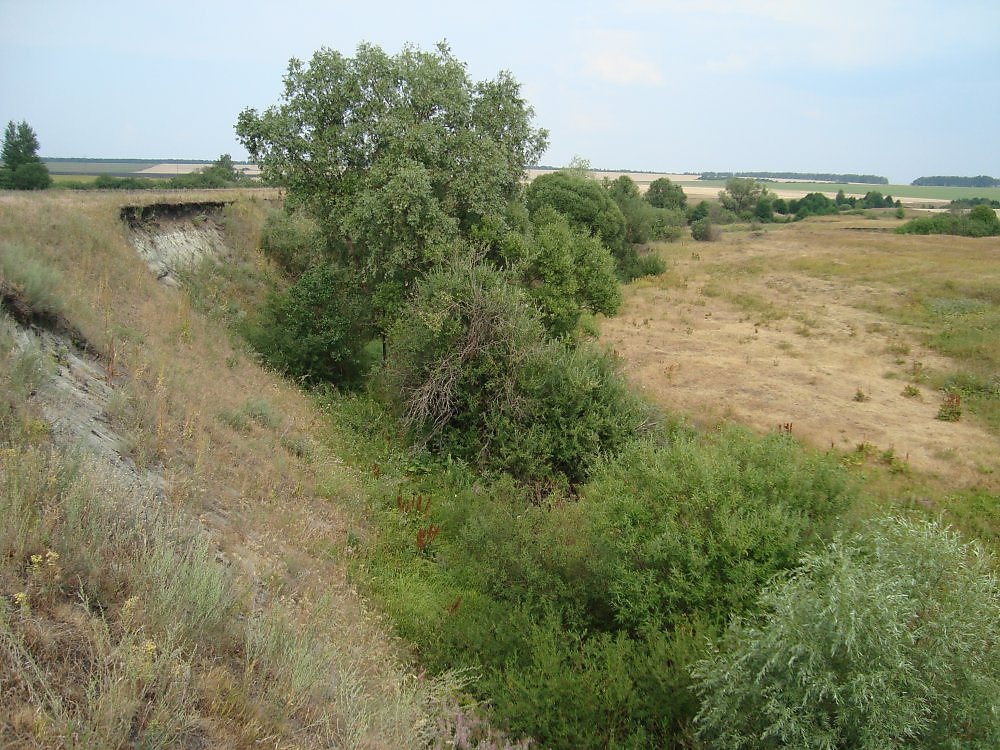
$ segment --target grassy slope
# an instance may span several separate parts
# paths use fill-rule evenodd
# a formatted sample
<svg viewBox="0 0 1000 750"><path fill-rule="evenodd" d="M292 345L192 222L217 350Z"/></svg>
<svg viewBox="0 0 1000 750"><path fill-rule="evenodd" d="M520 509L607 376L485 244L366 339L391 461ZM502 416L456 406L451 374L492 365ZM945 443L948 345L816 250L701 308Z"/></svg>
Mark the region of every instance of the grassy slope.
<svg viewBox="0 0 1000 750"><path fill-rule="evenodd" d="M136 464L161 472L166 484L162 503L92 458L74 459L55 443L31 393L46 387L53 364L43 355L20 355L10 349L12 322L4 317L1 373L3 414L0 513L0 736L17 746L44 747L71 743L74 734L95 747L178 746L248 747L261 742L281 746L406 747L422 743L434 726L428 712L441 685L408 677L398 648L355 594L344 575L347 528L361 528L355 512L360 497L357 476L315 438L319 429L312 405L296 388L259 368L232 339L223 321L210 320L191 307L186 294L157 285L128 242L117 213L124 196L49 194L0 195L0 255L21 259L7 265L7 281L40 280L43 300L59 309L99 352L115 391L112 426L128 435ZM236 196L225 217L235 273L267 270L254 248L266 204L261 195Z"/></svg>

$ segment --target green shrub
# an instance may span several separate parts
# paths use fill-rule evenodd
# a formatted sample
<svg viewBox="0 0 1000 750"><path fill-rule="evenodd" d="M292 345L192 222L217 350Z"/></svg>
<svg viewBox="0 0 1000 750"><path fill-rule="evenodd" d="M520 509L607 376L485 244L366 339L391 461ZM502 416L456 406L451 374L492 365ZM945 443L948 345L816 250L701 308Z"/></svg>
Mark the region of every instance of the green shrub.
<svg viewBox="0 0 1000 750"><path fill-rule="evenodd" d="M646 276L654 276L662 274L667 270L667 263L657 251L648 251L638 255L633 273L633 278L638 278Z"/></svg>
<svg viewBox="0 0 1000 750"><path fill-rule="evenodd" d="M260 245L265 254L288 274L297 277L304 273L306 269L320 261L321 255L319 248L321 241L316 223L307 215L300 211L279 210L268 213L261 231Z"/></svg>
<svg viewBox="0 0 1000 750"><path fill-rule="evenodd" d="M697 205L687 208L686 215L687 223L692 224L696 221L708 217L711 209L711 205L707 200L702 200Z"/></svg>
<svg viewBox="0 0 1000 750"><path fill-rule="evenodd" d="M808 194L796 202L794 212L796 219L802 219L814 215L825 215L837 213L839 210L838 204L822 193L814 192ZM791 202L789 206L791 211Z"/></svg>
<svg viewBox="0 0 1000 750"><path fill-rule="evenodd" d="M97 176L93 183L87 186L96 189L114 189L125 190L154 189L165 184L152 179L131 177L118 177L106 174Z"/></svg>
<svg viewBox="0 0 1000 750"><path fill-rule="evenodd" d="M519 274L530 298L539 306L546 329L555 336L569 334L575 329L582 313L586 311L611 315L617 312L622 300L616 277L614 260L609 252L597 239L572 228L566 218L549 207L544 207L535 214L534 231L525 244L524 255L518 266Z"/></svg>
<svg viewBox="0 0 1000 750"><path fill-rule="evenodd" d="M21 165L11 171L9 179L11 188L18 190L41 190L51 187L52 179L46 166L41 161L33 161Z"/></svg>
<svg viewBox="0 0 1000 750"><path fill-rule="evenodd" d="M692 236L695 240L708 242L720 240L721 234L721 230L712 223L710 219L707 217L697 219L691 223L691 230Z"/></svg>
<svg viewBox="0 0 1000 750"><path fill-rule="evenodd" d="M348 272L328 265L310 268L286 292L275 292L269 295L255 323L248 325L245 332L248 340L270 366L293 377L309 382L329 382L348 387L358 384L365 366L364 350L370 338L367 334L366 317L367 309L363 291Z"/></svg>
<svg viewBox="0 0 1000 750"><path fill-rule="evenodd" d="M663 447L637 442L616 459L602 462L583 491L583 504L591 523L595 549L603 550L589 561L594 579L603 581L616 625L635 631L651 627L669 630L694 612L721 626L731 614L749 611L763 585L775 574L794 565L803 549L829 532L830 524L846 508L850 495L846 478L834 457L806 453L792 439L776 434L757 439L743 430L731 426L709 441L680 434Z"/></svg>
<svg viewBox="0 0 1000 750"><path fill-rule="evenodd" d="M896 233L925 235L934 234L944 234L977 237L993 236L1000 235L1000 220L993 209L985 205L978 205L966 214L959 214L951 213L913 219L905 223L896 229Z"/></svg>
<svg viewBox="0 0 1000 750"><path fill-rule="evenodd" d="M596 349L548 340L539 318L523 291L498 270L463 259L428 275L418 286L412 302L388 335L387 392L413 432L437 451L457 456L483 468L505 471L524 480L544 480L564 476L576 482L585 476L590 463L602 452L615 450L644 422L645 410L627 388L611 355Z"/></svg>
<svg viewBox="0 0 1000 750"><path fill-rule="evenodd" d="M772 748L998 747L1000 740L1000 592L995 575L995 562L977 546L963 544L956 534L933 524L888 520L855 537L832 544L822 552L806 556L795 574L769 588L761 597L762 616L734 623L715 652L693 670L704 702L697 719L700 736L713 748Z"/></svg>
<svg viewBox="0 0 1000 750"><path fill-rule="evenodd" d="M625 219L621 211L609 194L598 182L564 171L538 176L529 186L526 192L526 202L532 217L542 206L550 206L579 226L600 237L603 243L614 252L623 245L625 238Z"/></svg>
<svg viewBox="0 0 1000 750"><path fill-rule="evenodd" d="M586 636L563 629L557 619L542 616L528 626L523 653L526 659L515 667L513 663L488 675L485 688L493 698L493 715L514 734L532 736L542 747L564 750L583 748L642 748L678 746L697 707L697 700L690 688L689 666L701 655L708 632L689 627L670 634L651 632L637 639L623 633Z"/></svg>

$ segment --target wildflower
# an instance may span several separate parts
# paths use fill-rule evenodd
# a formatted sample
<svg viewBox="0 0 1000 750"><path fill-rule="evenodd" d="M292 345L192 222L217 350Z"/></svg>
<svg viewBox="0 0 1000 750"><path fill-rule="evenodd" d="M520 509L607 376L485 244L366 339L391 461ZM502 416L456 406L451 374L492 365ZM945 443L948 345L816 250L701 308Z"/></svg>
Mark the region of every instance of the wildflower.
<svg viewBox="0 0 1000 750"><path fill-rule="evenodd" d="M123 604L120 613L120 617L123 624L126 628L130 626L132 622L138 602L138 597L132 596L127 599Z"/></svg>

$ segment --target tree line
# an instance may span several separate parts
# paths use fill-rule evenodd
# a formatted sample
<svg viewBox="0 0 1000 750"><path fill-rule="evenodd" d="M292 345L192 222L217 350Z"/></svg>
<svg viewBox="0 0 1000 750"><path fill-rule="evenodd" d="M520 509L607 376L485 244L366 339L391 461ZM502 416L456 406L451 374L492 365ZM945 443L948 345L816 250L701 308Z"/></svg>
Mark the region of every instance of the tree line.
<svg viewBox="0 0 1000 750"><path fill-rule="evenodd" d="M983 188L996 187L1000 186L1000 179L984 175L981 175L973 177L953 176L930 176L920 177L911 182L911 186L939 186Z"/></svg>
<svg viewBox="0 0 1000 750"><path fill-rule="evenodd" d="M806 173L793 172L702 172L700 176L701 180L725 180L735 177L761 179L778 179L817 182L880 184L888 184L888 179L882 176L866 174Z"/></svg>

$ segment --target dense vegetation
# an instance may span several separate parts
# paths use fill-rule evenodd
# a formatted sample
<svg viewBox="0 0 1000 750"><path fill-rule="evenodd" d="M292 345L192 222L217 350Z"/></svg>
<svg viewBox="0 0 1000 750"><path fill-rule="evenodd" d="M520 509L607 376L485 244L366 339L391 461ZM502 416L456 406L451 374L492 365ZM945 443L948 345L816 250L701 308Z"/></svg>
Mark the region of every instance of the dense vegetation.
<svg viewBox="0 0 1000 750"><path fill-rule="evenodd" d="M810 173L786 172L702 172L700 176L701 180L727 180L734 177L760 179L777 179L801 181L811 181L841 183L883 184L888 184L888 179L884 177L875 175L850 174Z"/></svg>
<svg viewBox="0 0 1000 750"><path fill-rule="evenodd" d="M967 212L954 212L915 218L898 227L896 231L901 234L943 234L976 237L983 237L1000 235L1000 219L993 208L985 204L979 204Z"/></svg>
<svg viewBox="0 0 1000 750"><path fill-rule="evenodd" d="M358 574L430 670L472 669L480 677L471 689L489 704L491 719L510 732L554 748L695 746L695 734L724 748L729 736L714 717L731 710L733 728L772 718L738 692L753 689L753 674L734 681L719 676L730 664L707 647L716 642L739 663L770 663L769 643L728 624L766 617L779 580L824 582L814 565L853 501L853 490L835 455L806 452L786 434L757 437L735 427L701 436L645 404L624 383L615 356L590 342L591 316L614 313L622 300L615 284L659 264L639 254L639 244L669 237L685 221L710 237L714 219L771 216L777 203L757 180L734 177L717 205L690 207L669 181L642 198L628 176L600 184L574 168L539 177L524 191L520 176L544 149L545 133L531 126L531 111L510 76L475 83L443 44L431 53L408 47L395 57L365 45L351 58L328 50L289 65L282 105L241 114L237 132L269 180L288 186L288 204L264 229L264 249L288 274L248 332L267 362L296 377L359 389L357 396L324 396L324 408L355 437L346 441L358 464L371 465L378 481L370 501L380 533L358 552ZM951 655L941 641L926 645L927 663L960 663L987 687L997 680L997 665ZM838 202L817 194L784 209L800 216L840 209ZM986 737L997 730L996 704L984 699L973 730ZM792 734L804 746L825 747L822 720ZM819 654L841 642L833 628L809 641ZM898 566L878 571L893 592L907 583ZM885 701L905 701L909 683L885 684ZM747 746L768 746L768 735L746 730ZM851 721L853 704L829 709L839 721ZM980 626L984 643L996 638L995 619ZM884 724L886 733L903 740L915 734ZM990 588L980 568L971 575L980 591ZM882 205L888 200L873 190L865 200ZM792 698L799 679L793 671L787 681ZM380 354L382 367L365 369Z"/></svg>
<svg viewBox="0 0 1000 750"><path fill-rule="evenodd" d="M0 189L33 190L44 189L50 186L52 181L48 171L37 153L40 145L34 130L24 121L18 124L11 120L5 128L1 157L3 164L0 168Z"/></svg>
<svg viewBox="0 0 1000 750"><path fill-rule="evenodd" d="M996 187L1000 186L1000 181L996 178L984 175L973 177L951 176L935 176L921 177L914 180L910 185L917 186L940 186L963 187Z"/></svg>
<svg viewBox="0 0 1000 750"><path fill-rule="evenodd" d="M705 701L699 715L699 734L714 747L881 748L903 744L912 748L995 747L1000 743L1000 724L995 715L1000 685L1000 591L994 573L996 561L977 547L934 525L891 520L805 557L796 572L771 584L762 595L760 615L733 623L717 649L694 669Z"/></svg>
<svg viewBox="0 0 1000 750"><path fill-rule="evenodd" d="M680 214L638 200L638 190L627 176L609 187L569 170L540 177L525 193L520 178L544 147L546 134L530 125L531 111L508 74L474 84L444 45L429 53L408 47L396 57L363 45L352 59L327 51L317 53L307 66L293 60L285 81L284 103L261 114L249 109L240 116L238 133L269 179L289 185L288 213L274 218L265 229L265 248L290 274L289 287L274 294L248 335L272 365L297 377L350 387L365 382L378 387L418 441L487 469L505 470L521 480L556 484L582 481L596 457L618 449L643 419L633 397L627 395L614 358L586 343L586 320L595 314L613 314L622 301L615 280L663 270L656 255L639 256L634 243L661 236L683 220ZM366 380L364 351L383 350L385 374Z"/></svg>

